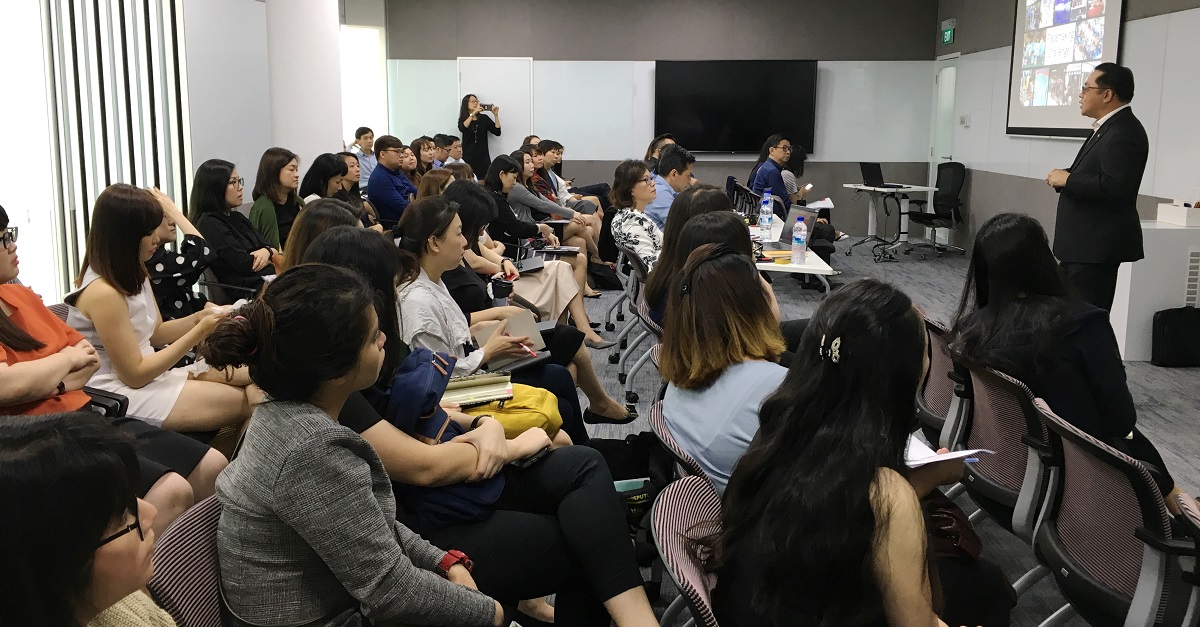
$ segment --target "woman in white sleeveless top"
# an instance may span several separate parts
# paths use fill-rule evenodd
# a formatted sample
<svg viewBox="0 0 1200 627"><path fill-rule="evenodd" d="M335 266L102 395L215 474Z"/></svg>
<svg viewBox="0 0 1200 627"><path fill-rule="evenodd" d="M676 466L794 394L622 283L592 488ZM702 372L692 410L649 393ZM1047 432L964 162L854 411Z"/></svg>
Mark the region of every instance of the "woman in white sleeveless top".
<svg viewBox="0 0 1200 627"><path fill-rule="evenodd" d="M172 202L164 195L123 184L109 186L96 200L82 272L76 283L77 289L67 296L68 324L80 332L96 349L101 365L88 384L129 398L128 414L160 427L181 432L206 432L241 423L251 415L251 402L261 400L261 392L251 385L247 373L208 371L201 363L185 368L172 368L189 351L202 341L225 314L206 309L181 319L163 322L143 263L153 254L162 235L157 231L166 225L160 203ZM156 352L154 346L166 346Z"/></svg>

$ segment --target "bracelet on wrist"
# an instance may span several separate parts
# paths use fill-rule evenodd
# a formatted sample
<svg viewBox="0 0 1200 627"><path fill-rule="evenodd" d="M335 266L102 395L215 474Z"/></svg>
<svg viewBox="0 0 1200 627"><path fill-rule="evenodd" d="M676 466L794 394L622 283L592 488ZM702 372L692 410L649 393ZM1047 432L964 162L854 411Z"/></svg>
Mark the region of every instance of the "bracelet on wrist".
<svg viewBox="0 0 1200 627"><path fill-rule="evenodd" d="M473 420L470 425L470 430L476 429L481 423L484 418L491 418L492 416L485 414L481 414L483 415L476 416Z"/></svg>

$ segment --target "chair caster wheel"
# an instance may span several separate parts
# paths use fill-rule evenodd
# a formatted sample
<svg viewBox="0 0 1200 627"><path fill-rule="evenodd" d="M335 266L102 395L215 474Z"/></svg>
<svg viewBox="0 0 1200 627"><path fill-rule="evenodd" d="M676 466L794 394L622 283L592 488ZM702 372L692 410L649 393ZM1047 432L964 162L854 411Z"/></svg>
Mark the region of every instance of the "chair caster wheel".
<svg viewBox="0 0 1200 627"><path fill-rule="evenodd" d="M625 373L619 373L618 377L619 381L619 383L624 384L626 383L627 378L627 374Z"/></svg>
<svg viewBox="0 0 1200 627"><path fill-rule="evenodd" d="M901 252L906 255L910 255L911 254L911 250L905 250Z"/></svg>
<svg viewBox="0 0 1200 627"><path fill-rule="evenodd" d="M852 255L852 251L851 250L847 250L845 253L846 256L850 256Z"/></svg>
<svg viewBox="0 0 1200 627"><path fill-rule="evenodd" d="M605 324L605 330L611 332L616 330L616 326L613 322L609 322Z"/></svg>
<svg viewBox="0 0 1200 627"><path fill-rule="evenodd" d="M626 393L626 403L637 403L639 399L638 393L630 391Z"/></svg>
<svg viewBox="0 0 1200 627"><path fill-rule="evenodd" d="M625 321L625 317L623 313L618 313L616 317L617 321L621 322Z"/></svg>
<svg viewBox="0 0 1200 627"><path fill-rule="evenodd" d="M620 352L613 352L608 357L608 362L611 364L615 364L619 363L620 359Z"/></svg>
<svg viewBox="0 0 1200 627"><path fill-rule="evenodd" d="M622 338L619 343L619 347L622 351L626 349L628 344L627 339L628 338Z"/></svg>

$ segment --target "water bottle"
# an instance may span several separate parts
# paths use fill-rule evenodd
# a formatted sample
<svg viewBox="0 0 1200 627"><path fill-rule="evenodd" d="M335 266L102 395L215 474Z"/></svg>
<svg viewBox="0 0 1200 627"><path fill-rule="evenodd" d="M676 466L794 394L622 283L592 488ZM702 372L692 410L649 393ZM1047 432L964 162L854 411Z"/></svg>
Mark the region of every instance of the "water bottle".
<svg viewBox="0 0 1200 627"><path fill-rule="evenodd" d="M773 202L771 192L771 188L766 188L763 193L758 222L760 240L764 242L771 240L771 226L774 215L773 208Z"/></svg>
<svg viewBox="0 0 1200 627"><path fill-rule="evenodd" d="M791 264L800 265L805 264L807 241L807 229L803 216L798 216L792 231Z"/></svg>

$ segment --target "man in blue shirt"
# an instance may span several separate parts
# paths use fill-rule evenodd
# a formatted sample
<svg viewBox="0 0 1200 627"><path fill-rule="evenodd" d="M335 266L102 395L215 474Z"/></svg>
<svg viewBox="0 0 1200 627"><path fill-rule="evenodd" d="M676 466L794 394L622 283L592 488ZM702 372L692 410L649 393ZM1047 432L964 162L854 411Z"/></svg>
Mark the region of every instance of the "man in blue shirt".
<svg viewBox="0 0 1200 627"><path fill-rule="evenodd" d="M750 184L751 190L757 194L763 195L766 189L771 189L772 196L777 196L783 201L784 213L785 218L792 204L790 195L787 191L781 172L789 160L793 150L790 140L780 134L770 136L766 143L766 157L755 169L752 173Z"/></svg>
<svg viewBox="0 0 1200 627"><path fill-rule="evenodd" d="M660 229L664 229L670 206L676 196L697 181L692 176L693 165L697 159L688 151L675 143L661 148L657 171L654 177L657 196L645 209L645 213Z"/></svg>
<svg viewBox="0 0 1200 627"><path fill-rule="evenodd" d="M360 188L365 191L368 187L370 176L378 163L373 151L374 136L373 131L369 128L364 126L355 130L355 142L351 144L349 151L358 158L360 171L359 180Z"/></svg>
<svg viewBox="0 0 1200 627"><path fill-rule="evenodd" d="M402 160L406 158L415 159L398 138L385 134L374 141L375 156L379 163L372 173L367 190L369 203L374 207L381 222L389 228L398 222L403 211L415 197L418 190L401 169Z"/></svg>

